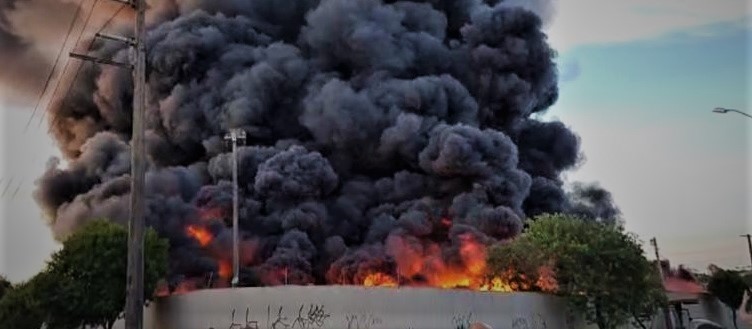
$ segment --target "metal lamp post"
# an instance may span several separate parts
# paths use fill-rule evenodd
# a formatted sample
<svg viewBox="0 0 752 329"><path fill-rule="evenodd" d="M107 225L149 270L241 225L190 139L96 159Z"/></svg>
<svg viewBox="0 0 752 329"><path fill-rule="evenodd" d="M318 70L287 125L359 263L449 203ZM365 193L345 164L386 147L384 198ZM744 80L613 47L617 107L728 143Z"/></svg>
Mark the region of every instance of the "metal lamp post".
<svg viewBox="0 0 752 329"><path fill-rule="evenodd" d="M730 109L721 107L716 107L713 111L714 113L725 114L731 112L735 112L748 117L752 119L752 115L749 114L745 112L734 109Z"/></svg>

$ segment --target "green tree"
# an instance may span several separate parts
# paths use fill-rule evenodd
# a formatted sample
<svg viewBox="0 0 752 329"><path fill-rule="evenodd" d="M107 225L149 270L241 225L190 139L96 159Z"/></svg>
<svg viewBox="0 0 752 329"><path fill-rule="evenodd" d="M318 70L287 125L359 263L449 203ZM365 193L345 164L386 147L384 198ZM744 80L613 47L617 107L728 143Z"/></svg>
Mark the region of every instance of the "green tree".
<svg viewBox="0 0 752 329"><path fill-rule="evenodd" d="M46 320L49 328L76 328L84 326L111 328L124 309L126 296L127 242L127 231L122 227L107 221L94 221L64 241L62 250L54 254L48 265L48 270L55 283L48 292L39 296L40 303L47 314ZM147 301L152 299L158 280L164 276L166 272L168 245L167 241L159 238L153 230L147 230L144 242L145 253L144 266L144 292Z"/></svg>
<svg viewBox="0 0 752 329"><path fill-rule="evenodd" d="M541 248L537 246L533 240L523 235L510 242L493 246L489 249L487 258L488 274L488 280L495 278L499 278L509 285L512 290L519 291L550 291L549 287L541 287L541 278L548 273L542 270L549 267L551 260L544 252Z"/></svg>
<svg viewBox="0 0 752 329"><path fill-rule="evenodd" d="M41 293L45 293L43 289L50 286L45 284L45 282L50 282L50 273L44 272L39 274L29 281L16 285L7 290L6 294L0 300L0 328L39 329L44 322L46 316L44 310L38 297Z"/></svg>
<svg viewBox="0 0 752 329"><path fill-rule="evenodd" d="M519 239L529 250L543 253L542 257L533 257L534 262L540 262L540 259L552 259L558 285L558 293L568 299L573 311L585 315L586 320L597 325L601 329L613 329L635 319L641 326L640 320L646 314L653 314L661 304L665 303L662 285L656 270L646 258L640 244L634 235L625 233L622 226L605 224L560 214L538 216Z"/></svg>
<svg viewBox="0 0 752 329"><path fill-rule="evenodd" d="M5 294L11 289L12 285L4 276L0 275L0 299L2 299Z"/></svg>
<svg viewBox="0 0 752 329"><path fill-rule="evenodd" d="M735 327L738 327L736 322L737 312L741 305L744 297L744 292L749 289L742 276L737 271L719 270L711 275L708 285L708 291L731 309L733 320Z"/></svg>

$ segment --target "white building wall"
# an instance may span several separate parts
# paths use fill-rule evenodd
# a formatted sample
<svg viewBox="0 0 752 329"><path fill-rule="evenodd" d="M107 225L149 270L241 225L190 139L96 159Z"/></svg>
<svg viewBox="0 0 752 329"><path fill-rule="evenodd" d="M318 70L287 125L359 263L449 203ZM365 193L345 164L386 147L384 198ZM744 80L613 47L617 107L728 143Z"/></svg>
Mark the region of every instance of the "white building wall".
<svg viewBox="0 0 752 329"><path fill-rule="evenodd" d="M278 287L205 290L159 299L147 308L145 314L145 329L271 329L314 328L337 329L456 329L463 325L468 329L468 323L483 322L496 329L595 329L594 325L587 326L580 322L567 318L565 300L553 296L530 293L493 293L452 290L408 288L393 289L346 286L286 286ZM731 311L715 299L709 298L687 307L694 319L708 319L732 329ZM647 326L652 329L664 329L661 312ZM751 325L738 322L739 329L752 329ZM116 324L115 329L123 329L122 321ZM624 329L638 329L627 325Z"/></svg>
<svg viewBox="0 0 752 329"><path fill-rule="evenodd" d="M582 328L568 319L564 300L552 296L530 293L500 293L422 288L372 288L349 286L284 286L278 287L204 290L160 299L147 309L145 328L154 329L288 329L297 328L356 329L445 329L468 328L470 323L483 322L495 329L555 329Z"/></svg>

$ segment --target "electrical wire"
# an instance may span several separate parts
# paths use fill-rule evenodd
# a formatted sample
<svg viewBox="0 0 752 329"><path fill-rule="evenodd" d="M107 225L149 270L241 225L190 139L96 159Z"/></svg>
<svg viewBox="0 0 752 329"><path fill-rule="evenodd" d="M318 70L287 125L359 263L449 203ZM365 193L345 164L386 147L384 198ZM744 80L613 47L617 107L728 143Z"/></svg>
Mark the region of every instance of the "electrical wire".
<svg viewBox="0 0 752 329"><path fill-rule="evenodd" d="M50 105L55 101L55 97L58 93L61 83L65 76L71 61L68 59L63 69L63 71L56 83L56 85L52 95L42 116L39 121L38 128L44 120L45 115L48 110ZM74 44L74 49L80 42L80 40L86 29L95 10L96 5L99 3L99 0L94 0L91 5L87 17L81 30Z"/></svg>
<svg viewBox="0 0 752 329"><path fill-rule="evenodd" d="M14 200L19 192L24 182L22 181L20 181L13 194L12 195L11 200Z"/></svg>
<svg viewBox="0 0 752 329"><path fill-rule="evenodd" d="M33 111L24 129L24 133L27 131L30 124L35 116L47 90L52 79L54 75L55 70L59 63L64 49L67 44L76 22L80 14L81 10L84 0L79 0L78 6L69 26L65 39L59 50L52 68L49 73L47 77L43 88L38 98L37 102Z"/></svg>
<svg viewBox="0 0 752 329"><path fill-rule="evenodd" d="M109 26L114 19L119 15L121 11L127 7L125 4L121 4L119 8L113 13L97 32L100 33ZM73 79L69 85L63 100L67 99L70 95L77 80L80 74L81 69L84 64L82 63L77 67L76 72ZM57 113L53 113L51 122L49 126L48 133L50 132L53 126L57 123L58 117ZM86 53L90 52L93 48L93 46L96 38L92 38L87 47ZM91 65L95 65L92 62Z"/></svg>
<svg viewBox="0 0 752 329"><path fill-rule="evenodd" d="M12 176L3 191L1 196L0 197L5 197L10 187L13 182L14 178Z"/></svg>

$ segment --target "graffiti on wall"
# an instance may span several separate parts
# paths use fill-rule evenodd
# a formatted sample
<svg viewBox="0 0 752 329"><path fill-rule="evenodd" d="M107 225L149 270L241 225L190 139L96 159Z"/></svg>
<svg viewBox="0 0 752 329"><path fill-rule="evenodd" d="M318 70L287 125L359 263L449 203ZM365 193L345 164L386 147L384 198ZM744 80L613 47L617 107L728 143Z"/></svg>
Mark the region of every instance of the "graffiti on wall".
<svg viewBox="0 0 752 329"><path fill-rule="evenodd" d="M335 326L335 319L343 321L344 327L348 329L372 329L383 328L384 321L380 316L370 312L349 313L334 316L321 304L302 304L297 307L291 308L285 308L285 306L277 306L267 305L265 314L255 313L249 306L245 310L244 318L236 309L232 309L227 323L219 326L211 326L206 329L309 329L330 328ZM542 314L537 314L518 315L511 319L511 329L548 329L548 324ZM476 320L472 312L454 314L451 319L450 329L468 329ZM412 324L404 324L408 327Z"/></svg>
<svg viewBox="0 0 752 329"><path fill-rule="evenodd" d="M379 328L383 321L381 317L377 316L372 313L368 312L362 312L360 313L349 313L345 315L345 320L347 324L347 329L370 329Z"/></svg>
<svg viewBox="0 0 752 329"><path fill-rule="evenodd" d="M462 313L453 315L451 326L452 324L452 329L458 329L456 328L464 329L468 328L472 325L473 319L473 314L472 312L468 312L466 313Z"/></svg>
<svg viewBox="0 0 752 329"><path fill-rule="evenodd" d="M253 318L250 307L246 308L244 322L236 316L236 308L231 311L229 325L220 327L209 327L209 329L291 329L298 328L302 329L323 328L327 321L332 315L325 310L323 305L310 304L308 305L301 305L296 309L292 311L285 311L284 306L272 308L271 305L267 305L266 314L266 319Z"/></svg>
<svg viewBox="0 0 752 329"><path fill-rule="evenodd" d="M512 322L512 329L547 329L547 323L541 314L537 313L533 315L519 316L515 317Z"/></svg>

